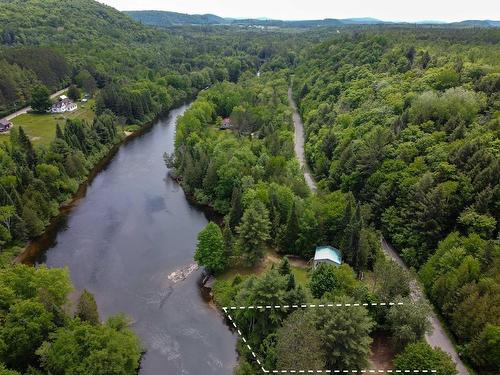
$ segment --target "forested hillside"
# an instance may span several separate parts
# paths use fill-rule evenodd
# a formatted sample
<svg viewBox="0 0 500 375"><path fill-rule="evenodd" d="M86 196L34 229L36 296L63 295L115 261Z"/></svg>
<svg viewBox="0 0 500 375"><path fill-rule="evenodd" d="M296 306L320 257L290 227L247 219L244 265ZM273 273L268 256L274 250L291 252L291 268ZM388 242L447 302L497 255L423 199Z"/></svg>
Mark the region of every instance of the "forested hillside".
<svg viewBox="0 0 500 375"><path fill-rule="evenodd" d="M357 33L339 36L309 49L302 57L294 81L294 89L305 124L307 140L306 155L322 189L351 191L362 204L370 219L398 249L406 263L417 269L431 299L448 322L464 353L475 366L485 371L499 369L498 332L500 312L500 280L498 235L500 226L500 64L500 32L495 30L425 31L398 30L373 33Z"/></svg>
<svg viewBox="0 0 500 375"><path fill-rule="evenodd" d="M59 204L69 198L94 164L122 137L116 130L117 123L142 124L175 105L193 97L198 91L218 81L228 80L236 81L242 72L249 69L254 71L267 59L285 49L284 36L238 32L213 31L207 34L187 29L171 33L144 28L116 10L85 0L72 0L49 17L43 17L56 2L37 1L23 2L7 2L0 12L4 44L0 49L0 61L7 69L0 71L7 78L0 80L4 109L29 99L32 91L42 84L54 89L72 82L88 93L95 93L97 118L93 124L72 122L57 132L57 138L48 149L35 149L21 128L11 131L10 146L3 146L1 205L5 210L5 224L2 228L2 248L18 244L41 233L51 217L56 213Z"/></svg>
<svg viewBox="0 0 500 375"><path fill-rule="evenodd" d="M84 291L74 312L69 306L68 295L72 288L67 272L11 265L12 257L22 249L28 240L41 234L52 217L58 214L60 205L68 201L96 163L108 154L111 148L123 139L122 125L131 124L138 128L162 113L194 96L201 90L219 81L236 81L242 72L249 70L255 72L267 59L284 51L289 42L284 36L241 31L213 30L175 30L168 32L144 27L118 11L89 0L55 1L0 1L0 113L7 113L32 102L38 93L47 93L70 84L96 98L94 121L69 120L58 126L54 140L47 146L35 146L22 127L15 126L8 135L3 135L0 150L0 279L0 373L75 374L135 374L139 364L141 348L137 338L128 330L126 318L113 318L101 325L92 295Z"/></svg>

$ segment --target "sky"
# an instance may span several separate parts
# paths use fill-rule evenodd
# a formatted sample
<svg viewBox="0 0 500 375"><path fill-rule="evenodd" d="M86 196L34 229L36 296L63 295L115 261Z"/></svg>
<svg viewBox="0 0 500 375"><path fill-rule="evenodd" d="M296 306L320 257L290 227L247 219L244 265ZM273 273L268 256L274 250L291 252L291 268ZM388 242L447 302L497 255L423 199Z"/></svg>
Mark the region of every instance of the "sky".
<svg viewBox="0 0 500 375"><path fill-rule="evenodd" d="M353 0L211 0L98 0L120 10L165 10L191 14L202 14L209 13L224 17L247 18L257 18L262 17L285 20L366 17L371 17L389 21L406 21L410 22L426 20L457 21L468 19L487 19L500 20L500 1L495 0Z"/></svg>

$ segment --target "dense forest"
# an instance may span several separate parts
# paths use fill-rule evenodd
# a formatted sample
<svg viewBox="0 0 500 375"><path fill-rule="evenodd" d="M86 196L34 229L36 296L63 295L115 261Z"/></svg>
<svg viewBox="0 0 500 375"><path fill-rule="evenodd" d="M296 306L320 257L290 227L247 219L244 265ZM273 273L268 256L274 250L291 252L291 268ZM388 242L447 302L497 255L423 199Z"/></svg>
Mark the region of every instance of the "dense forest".
<svg viewBox="0 0 500 375"><path fill-rule="evenodd" d="M48 101L48 93L70 86L95 98L95 117L92 121L68 120L58 128L50 145L34 145L22 127L14 127L0 147L0 374L136 374L143 349L122 315L101 323L93 296L87 290L70 302L71 283L67 270L12 265L12 259L29 240L41 234L62 205L69 201L92 168L124 139L122 124L135 131L178 104L197 98L178 123L174 154L165 156L166 163L189 196L219 213L224 218L219 224L211 223L199 234L195 260L219 278L213 287L217 305L236 305L309 303L402 302L403 306L326 310L273 310L268 314L248 310L235 312L234 318L266 368L320 368L360 370L368 367L374 335L384 334L395 349L394 368L437 369L440 375L456 375L455 365L445 353L426 344L423 338L430 331L427 302L412 300L410 276L381 253L380 236L387 238L414 269L457 342L459 352L479 374L496 374L500 367L500 242L500 129L500 32L496 29L469 29L384 27L295 29L265 31L242 27L201 25L156 29L142 25L125 14L91 0L31 0L0 0L0 117L24 106ZM306 156L319 187L317 194L310 193L295 155L292 114L287 95L290 84L305 124ZM317 245L331 244L342 250L344 263L341 267L318 266L300 281L290 259L310 260ZM241 340L238 375L262 372ZM281 259L280 263L251 274L267 261L272 251Z"/></svg>
<svg viewBox="0 0 500 375"><path fill-rule="evenodd" d="M219 276L229 269L243 270L260 264L267 256L270 248L277 249L278 253L311 259L316 245L330 243L342 247L345 263L339 267L323 265L314 269L307 284L297 280L286 257L279 264L255 275L219 279L214 286L215 299L220 306L287 305L306 303L320 304L330 302L349 304L358 301L372 302L398 301L406 305L372 309L367 308L299 311L275 309L264 313L257 310L243 310L234 312L233 316L247 341L241 341L238 348L241 356L237 374L257 374L264 369L346 369L359 371L369 366L373 333L385 331L399 352L396 362L397 369L427 366L444 374L457 374L454 365L445 353L431 348L420 341L430 329L427 319L428 307L425 301L411 301L408 275L392 261L387 261L380 252L379 235L367 219L367 215L351 192L336 191L313 195L309 192L294 154L291 112L288 101L289 70L271 71L264 68L259 77L244 73L237 84L227 83L218 84L203 92L178 123L175 155L166 155L167 165L173 167L185 190L201 203L212 206L225 217L222 227L210 222L199 235L195 259L213 273ZM417 363L422 352L431 357L426 363ZM365 272L371 275L365 282L358 279ZM261 360L260 364L253 359L253 349Z"/></svg>
<svg viewBox="0 0 500 375"><path fill-rule="evenodd" d="M430 298L449 323L462 351L474 365L486 371L498 369L498 329L500 313L499 265L500 191L499 107L500 77L498 31L466 30L449 32L443 30L430 32L387 31L374 35L366 33L339 37L310 48L304 55L295 72L294 88L305 123L307 140L306 155L322 189L350 192L361 202L371 221L400 252L405 262L418 270Z"/></svg>

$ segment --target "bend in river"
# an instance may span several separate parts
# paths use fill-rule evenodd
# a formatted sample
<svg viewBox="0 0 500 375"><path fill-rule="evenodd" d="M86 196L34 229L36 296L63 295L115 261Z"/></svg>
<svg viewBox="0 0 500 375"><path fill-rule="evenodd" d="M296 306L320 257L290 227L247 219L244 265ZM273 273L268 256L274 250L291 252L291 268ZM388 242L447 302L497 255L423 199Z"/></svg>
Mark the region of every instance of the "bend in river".
<svg viewBox="0 0 500 375"><path fill-rule="evenodd" d="M140 336L147 352L142 361L141 375L176 374L231 374L236 361L236 337L229 331L220 314L203 300L197 282L200 272L192 266L197 233L208 223L204 213L188 202L181 187L168 177L162 154L173 152L176 120L188 107L184 106L172 111L166 119L158 121L149 132L124 144L110 163L91 183L85 196L68 215L51 248L47 250L40 261L51 267L69 267L75 287L80 290L85 288L94 293L102 319L122 311L133 319L132 329ZM180 268L189 276L183 280L170 275Z"/></svg>

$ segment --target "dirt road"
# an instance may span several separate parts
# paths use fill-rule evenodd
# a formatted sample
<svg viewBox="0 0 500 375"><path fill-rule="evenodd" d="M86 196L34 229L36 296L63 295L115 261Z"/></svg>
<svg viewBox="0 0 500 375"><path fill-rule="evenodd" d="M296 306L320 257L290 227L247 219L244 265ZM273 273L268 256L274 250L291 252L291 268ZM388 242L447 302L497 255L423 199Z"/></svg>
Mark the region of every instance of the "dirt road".
<svg viewBox="0 0 500 375"><path fill-rule="evenodd" d="M20 115L24 114L31 110L31 107L28 106L28 107L23 108L1 119L2 120L10 121L16 117ZM61 95L66 91L69 89L67 88L60 90L50 96L51 99L55 98Z"/></svg>
<svg viewBox="0 0 500 375"><path fill-rule="evenodd" d="M304 128L303 123L299 114L297 108L295 101L293 99L291 86L288 91L288 97L290 105L293 110L294 136L294 147L296 156L304 173L305 180L311 191L316 192L317 188L314 180L311 174L305 159L304 148Z"/></svg>
<svg viewBox="0 0 500 375"><path fill-rule="evenodd" d="M428 316L433 328L433 332L426 335L426 341L433 347L438 347L449 354L455 363L459 375L469 375L469 372L461 360L452 343L442 326L435 312L433 310ZM382 237L381 242L382 247L386 255L393 259L398 264L405 269L408 270L408 268L392 246ZM425 295L421 286L417 279L413 278L410 283L412 293L412 298L416 300L421 298L426 299Z"/></svg>

